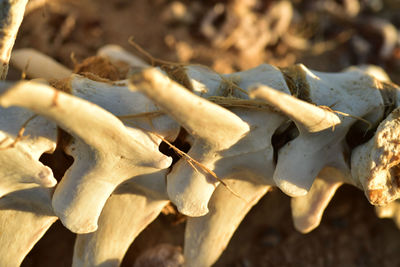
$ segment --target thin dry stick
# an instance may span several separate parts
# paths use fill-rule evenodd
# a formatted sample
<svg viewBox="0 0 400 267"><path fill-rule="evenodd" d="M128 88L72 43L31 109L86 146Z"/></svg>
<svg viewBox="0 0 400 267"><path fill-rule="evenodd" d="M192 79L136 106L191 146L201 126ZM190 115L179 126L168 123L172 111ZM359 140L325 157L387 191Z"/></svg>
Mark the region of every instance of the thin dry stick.
<svg viewBox="0 0 400 267"><path fill-rule="evenodd" d="M31 116L28 120L25 121L19 130L17 136L12 143L2 148L0 148L0 150L4 150L7 149L12 148L21 140L22 140L24 132L25 132L26 127L30 121L37 117L38 115L34 114L36 115ZM7 137L0 141L0 145L4 143L8 138L9 137Z"/></svg>
<svg viewBox="0 0 400 267"><path fill-rule="evenodd" d="M343 112L331 109L330 107L321 105L322 106L317 106L320 107L331 112L333 112L344 116L353 118L361 121L367 124L368 126L367 130L371 129L372 127L372 123L367 120L360 117L356 116Z"/></svg>
<svg viewBox="0 0 400 267"><path fill-rule="evenodd" d="M191 157L187 154L176 147L164 138L156 133L152 132L155 136L159 138L163 141L169 146L181 157L185 158L186 161L193 167L196 172L199 172L197 168L194 166L196 165L202 169L204 171L209 174L218 181L231 193L235 196L244 201L248 202L232 189L221 179L211 170L201 163Z"/></svg>

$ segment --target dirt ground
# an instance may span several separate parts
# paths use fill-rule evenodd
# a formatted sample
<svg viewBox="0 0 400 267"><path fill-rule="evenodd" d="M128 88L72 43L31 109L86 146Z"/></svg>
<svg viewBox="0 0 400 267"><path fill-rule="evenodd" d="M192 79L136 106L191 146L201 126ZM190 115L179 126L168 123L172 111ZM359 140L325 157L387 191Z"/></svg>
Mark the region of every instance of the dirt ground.
<svg viewBox="0 0 400 267"><path fill-rule="evenodd" d="M400 83L400 52L399 41L392 35L400 26L400 2L396 0L339 0L313 1L309 0L277 1L237 0L227 1L107 0L30 0L15 48L31 47L43 52L72 68L74 63L94 54L103 45L112 43L117 44L146 60L145 56L133 48L127 41L132 35L135 41L156 58L178 62L205 64L218 72L226 73L247 69L265 62L279 66L286 66L296 63L304 63L308 68L324 71L338 71L348 66L369 63L377 64L384 68L395 82ZM328 207L319 228L306 235L296 232L291 219L289 198L276 189L264 197L251 211L242 223L225 252L215 266L259 267L266 266L400 266L400 232L392 221L377 218L372 207L367 201L362 192L350 186L342 186ZM71 266L74 236L57 222L27 256L22 266ZM128 251L122 266L132 266L138 256L148 249L162 243L182 246L183 240L184 224L178 215L161 215L137 239ZM18 78L19 73L10 71L10 77Z"/></svg>

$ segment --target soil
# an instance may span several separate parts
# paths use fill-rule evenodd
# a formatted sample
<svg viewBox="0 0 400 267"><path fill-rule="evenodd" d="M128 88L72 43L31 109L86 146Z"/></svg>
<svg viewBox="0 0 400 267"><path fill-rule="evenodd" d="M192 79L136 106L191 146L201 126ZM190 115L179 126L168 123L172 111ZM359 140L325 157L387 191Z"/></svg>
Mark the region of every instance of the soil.
<svg viewBox="0 0 400 267"><path fill-rule="evenodd" d="M400 49L397 43L384 35L376 20L381 20L400 29L400 20L396 13L400 12L400 6L396 0L369 1L365 0L321 1L291 0L292 9L278 5L278 1L230 1L104 0L54 0L50 1L30 0L16 43L16 48L29 47L37 49L73 69L76 63L96 54L97 49L106 44L116 43L145 60L149 60L129 44L128 39L133 35L134 41L156 58L178 62L203 64L219 72L226 73L247 69L265 62L283 67L302 62L311 69L326 71L338 71L351 65L373 63L382 66L396 83L400 83ZM248 214L233 237L228 247L215 266L231 266L244 267L269 266L400 266L400 232L391 220L377 218L372 207L361 191L349 186L343 186L337 193L327 209L319 228L306 235L296 232L291 219L290 199L277 189L266 195ZM71 266L71 262L75 235L67 230L57 221L25 259L22 266ZM127 253L122 266L132 266L139 255L151 248L163 243L182 246L184 230L182 216L171 214L159 216L135 241ZM11 70L9 77L16 79L20 77L18 72ZM204 22L213 14L215 18L209 23ZM341 7L345 12L336 12ZM287 17L291 23L286 25Z"/></svg>

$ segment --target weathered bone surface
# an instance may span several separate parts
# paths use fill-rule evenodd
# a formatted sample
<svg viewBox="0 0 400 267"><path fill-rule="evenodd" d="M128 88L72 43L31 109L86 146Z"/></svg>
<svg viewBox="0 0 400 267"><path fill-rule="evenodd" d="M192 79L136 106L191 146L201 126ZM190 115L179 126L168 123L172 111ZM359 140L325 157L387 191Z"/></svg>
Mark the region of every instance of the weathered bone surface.
<svg viewBox="0 0 400 267"><path fill-rule="evenodd" d="M362 185L369 201L375 205L385 205L400 197L399 178L400 170L399 166L400 162L399 154L400 144L399 140L400 128L400 108L396 108L379 126L373 138L366 143L354 149L352 157L352 170L353 176L358 178Z"/></svg>
<svg viewBox="0 0 400 267"><path fill-rule="evenodd" d="M265 182L270 180L273 169L273 149L270 141L273 133L286 120L283 116L267 111L246 110L238 108L232 109L233 113L216 105L196 96L174 82L164 77L157 71L149 70L133 78L134 89L142 90L162 108L179 122L188 132L194 136L195 140L188 154L222 178L231 178L235 177L240 179L241 175L250 176L255 180L260 179ZM168 176L168 191L170 199L175 203L181 212L190 216L200 216L208 213L207 204L218 182L209 180L204 170L197 171L184 160L180 160L174 167L172 171ZM278 83L280 78L282 82L281 86L285 86L283 75L279 76L278 70L271 67L264 66L257 71L274 74L274 82ZM221 88L216 87L201 91L203 95ZM188 76L192 84L201 79L192 79L192 76ZM191 112L192 108L200 106L196 112ZM289 91L287 87L282 87L281 90ZM184 94L185 101L181 100ZM178 94L181 98L175 98ZM242 84L247 80L243 79ZM215 75L212 80L216 80ZM223 94L222 90L218 93Z"/></svg>
<svg viewBox="0 0 400 267"><path fill-rule="evenodd" d="M191 218L188 219L186 227L184 248L185 266L192 266L205 267L213 265L225 249L228 244L230 239L245 216L252 207L258 202L260 198L266 194L270 186L252 181L238 180L232 180L228 179L227 184L234 190L246 199L239 199L221 185L218 186L210 200L209 207L209 213L204 216Z"/></svg>
<svg viewBox="0 0 400 267"><path fill-rule="evenodd" d="M87 233L97 230L97 220L107 199L117 186L124 181L138 175L155 172L161 169L168 168L172 160L158 152L159 140L155 140L150 135L138 130L126 128L118 119L108 112L89 102L66 94L41 84L31 84L28 88L24 82L18 84L4 91L0 98L0 104L6 107L16 105L30 109L55 121L61 127L75 137L67 150L76 160L57 187L53 197L53 206L56 214L69 229L78 233Z"/></svg>
<svg viewBox="0 0 400 267"><path fill-rule="evenodd" d="M35 78L41 78L49 80L52 79L61 79L69 77L72 73L72 71L62 65L49 57L33 49L20 49L13 51L11 58L11 64L22 71L24 71L28 77Z"/></svg>
<svg viewBox="0 0 400 267"><path fill-rule="evenodd" d="M43 165L39 160L40 156L46 152L50 153L54 151L56 146L57 130L55 125L42 117L33 117L34 113L18 107L14 107L8 109L0 108L0 174L1 178L0 185L0 197L9 193L32 186L33 183L46 187L51 187L55 186L57 182L53 176L52 170L48 167ZM23 137L18 138L20 127L27 123Z"/></svg>
<svg viewBox="0 0 400 267"><path fill-rule="evenodd" d="M364 70L353 68L336 74L311 71L300 65L280 70L266 64L244 72L225 75L217 74L202 66L184 66L163 72L182 84L177 84L157 69L133 70L135 60L123 60L125 51L114 48L98 53L130 65L135 74L131 80L133 90L144 91L148 99L135 91L130 93L125 80L111 84L95 82L74 74L69 80L71 93L98 105L121 118L128 128L122 128L133 133L128 140L152 140L149 151L157 152L160 141L151 132L159 134L170 140L176 138L179 126L166 115L160 115L157 106L184 127L191 136L191 148L188 154L207 169L185 159L179 160L167 177L168 196L182 212L192 216L207 215L188 219L185 240L186 266L209 266L217 260L240 222L249 210L266 192L270 186L276 185L292 197L292 210L296 228L302 232L308 232L318 226L324 210L338 187L343 183L350 183L364 190L373 204L384 204L398 198L397 175L397 145L398 111L393 109L397 106L398 92L394 85L389 89L378 80L389 82L388 78L381 74L377 80L369 67ZM76 243L74 261L75 266L105 265L118 266L129 244L157 215L167 200L162 168L158 166L151 174L138 177L129 176L113 185L119 187L106 203L101 215L97 232L79 236ZM50 112L50 117L75 137L66 150L74 156L76 162L81 162L90 151L103 148L94 141L99 134L105 144L115 135L105 134L114 122L102 128L95 123L103 116L112 121L106 111L96 109L98 114L88 113L85 107L79 115L85 117L77 124L89 124L98 126L87 135L75 128L67 118ZM87 206L92 204L85 195L105 200L99 207L96 219L111 191L105 194L82 190L79 182L70 179L80 193L71 195L69 201ZM353 149L347 144L346 136L354 126L363 133L379 125L375 137ZM73 97L52 91L53 98L46 97L47 107L76 116L62 109L67 107L66 99ZM272 144L273 134L289 133L290 139L274 149ZM20 105L40 110L46 105L32 104L30 99L16 100ZM112 228L121 212L133 222ZM227 182L229 187L241 197L236 196L210 175L210 170ZM91 166L74 163L57 189L61 187L71 171ZM386 216L397 217L396 209L386 205ZM149 124L141 115L157 112L157 117L152 117ZM253 86L252 95L266 102L249 100L248 91ZM63 220L76 220L76 213L68 213ZM288 127L289 120L293 121L298 130ZM112 236L122 243L107 242ZM147 211L138 216L134 209ZM10 90L1 99L14 92ZM109 145L107 152L114 150ZM274 162L274 151L278 155ZM64 193L71 189L64 187Z"/></svg>
<svg viewBox="0 0 400 267"><path fill-rule="evenodd" d="M399 200L396 200L384 206L376 206L375 209L376 213L379 218L390 218L394 221L398 228L400 228L400 204Z"/></svg>
<svg viewBox="0 0 400 267"><path fill-rule="evenodd" d="M249 126L239 118L229 111L215 104L209 102L193 94L183 87L174 82L157 70L153 69L148 69L139 75L135 75L132 79L133 89L137 89L145 92L148 97L154 101L166 112L176 120L191 134L196 138L192 147L188 154L191 157L199 161L205 166L210 169L214 169L215 162L221 159L220 151L228 150L231 146L235 145L241 138L247 134L249 130ZM202 216L208 212L207 203L219 181L213 177L208 177L204 174L204 170L196 170L186 161L182 160L174 166L172 171L168 176L167 188L169 197L177 206L182 213L193 216ZM196 107L196 112L193 112L193 107Z"/></svg>
<svg viewBox="0 0 400 267"><path fill-rule="evenodd" d="M343 165L342 155L346 152L345 138L351 126L360 118L366 118L371 125L376 125L382 119L385 109L381 93L376 88L376 79L357 69L350 69L339 74L314 72L307 69L302 65L297 65L287 72L293 72L302 77L302 88L297 88L304 98L308 98L310 102L341 112L339 115L341 123L337 125L337 120L333 119L333 112L325 113L320 108L314 112L319 121L325 119L331 122L332 129L323 129L327 126L315 128L318 124L312 119L309 124L305 124L304 119L309 117L304 116L301 112L312 112L303 101L292 98L277 98L277 92L270 88L262 87L255 90L255 95L270 103L292 118L299 130L299 136L285 145L279 150L277 166L274 175L275 182L285 193L293 197L306 195L319 172L326 166L331 166L346 169ZM295 106L298 112L293 112L289 107ZM342 113L352 115L345 117Z"/></svg>

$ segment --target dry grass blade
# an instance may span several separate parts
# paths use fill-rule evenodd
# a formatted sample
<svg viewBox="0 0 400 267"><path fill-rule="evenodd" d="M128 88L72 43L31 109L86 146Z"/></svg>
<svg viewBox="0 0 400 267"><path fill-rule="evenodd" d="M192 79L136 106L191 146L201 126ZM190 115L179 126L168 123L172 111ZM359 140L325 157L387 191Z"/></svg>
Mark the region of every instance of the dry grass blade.
<svg viewBox="0 0 400 267"><path fill-rule="evenodd" d="M37 117L37 115L34 115L32 116L26 120L19 130L17 136L12 143L4 147L0 148L0 150L3 150L15 147L16 144L23 139L23 135L25 131L26 127L30 121ZM7 139L8 141L8 137L7 137L0 141L0 145L4 143Z"/></svg>
<svg viewBox="0 0 400 267"><path fill-rule="evenodd" d="M194 159L184 152L178 148L176 147L164 138L158 134L153 132L152 134L159 138L163 141L176 152L179 156L183 158L193 167L196 172L198 172L198 169L194 166L196 165L202 169L205 172L209 174L219 182L231 193L240 199L246 202L248 202L246 200L233 190L221 179L211 170L205 166L201 163Z"/></svg>

